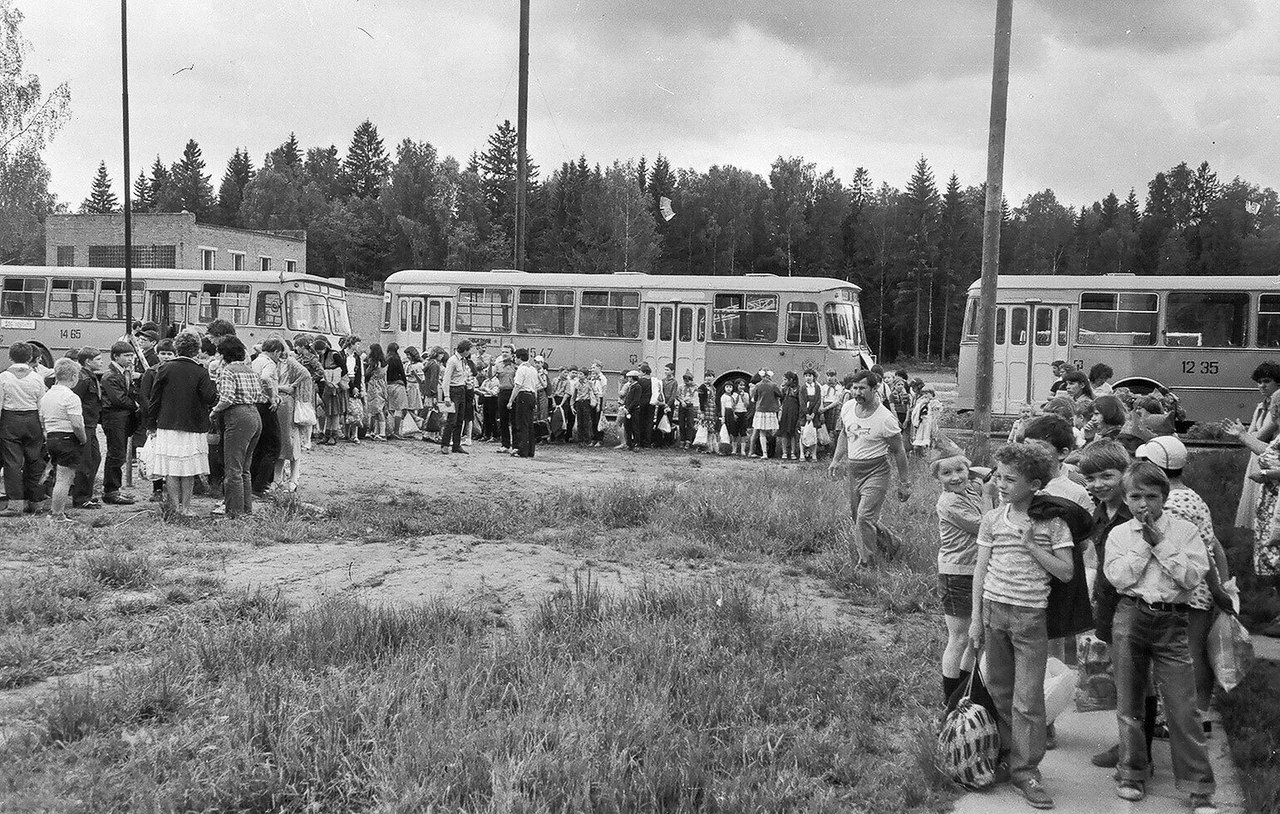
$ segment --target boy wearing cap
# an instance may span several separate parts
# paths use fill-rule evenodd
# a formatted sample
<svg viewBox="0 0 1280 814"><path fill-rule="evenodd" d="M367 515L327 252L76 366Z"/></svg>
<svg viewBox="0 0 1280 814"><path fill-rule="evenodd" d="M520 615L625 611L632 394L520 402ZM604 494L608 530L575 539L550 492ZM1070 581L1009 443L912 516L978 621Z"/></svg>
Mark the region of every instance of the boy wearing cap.
<svg viewBox="0 0 1280 814"><path fill-rule="evenodd" d="M135 373L139 376L146 371L158 365L161 361L156 347L160 338L159 326L153 322L143 322L134 334L133 343L136 350L134 366Z"/></svg>
<svg viewBox="0 0 1280 814"><path fill-rule="evenodd" d="M113 344L110 351L111 361L101 380L101 394L102 402L101 423L107 442L103 480L103 503L130 506L134 501L131 497L121 494L123 468L126 462L128 442L133 430L138 407L133 380L136 353L132 344L122 341Z"/></svg>

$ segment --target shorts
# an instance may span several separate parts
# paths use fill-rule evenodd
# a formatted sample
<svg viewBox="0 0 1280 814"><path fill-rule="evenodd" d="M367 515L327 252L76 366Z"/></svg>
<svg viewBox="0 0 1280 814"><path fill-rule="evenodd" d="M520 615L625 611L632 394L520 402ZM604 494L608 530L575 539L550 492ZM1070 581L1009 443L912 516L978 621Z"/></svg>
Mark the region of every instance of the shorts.
<svg viewBox="0 0 1280 814"><path fill-rule="evenodd" d="M71 468L76 468L80 466L83 456L83 446L74 434L70 433L55 432L48 434L46 441L46 447L51 462L56 466Z"/></svg>
<svg viewBox="0 0 1280 814"><path fill-rule="evenodd" d="M938 574L939 586L943 611L945 615L966 618L971 617L973 575L945 574Z"/></svg>

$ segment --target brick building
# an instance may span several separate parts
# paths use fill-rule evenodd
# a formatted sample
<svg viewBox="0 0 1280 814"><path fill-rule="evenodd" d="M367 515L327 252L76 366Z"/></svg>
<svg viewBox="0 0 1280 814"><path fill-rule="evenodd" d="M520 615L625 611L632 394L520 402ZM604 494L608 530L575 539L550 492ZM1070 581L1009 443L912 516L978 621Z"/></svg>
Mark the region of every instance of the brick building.
<svg viewBox="0 0 1280 814"><path fill-rule="evenodd" d="M197 223L195 215L185 211L180 213L134 213L132 219L133 267L306 273L306 231L259 231ZM46 264L59 266L124 267L124 221L123 214L48 215L46 223Z"/></svg>

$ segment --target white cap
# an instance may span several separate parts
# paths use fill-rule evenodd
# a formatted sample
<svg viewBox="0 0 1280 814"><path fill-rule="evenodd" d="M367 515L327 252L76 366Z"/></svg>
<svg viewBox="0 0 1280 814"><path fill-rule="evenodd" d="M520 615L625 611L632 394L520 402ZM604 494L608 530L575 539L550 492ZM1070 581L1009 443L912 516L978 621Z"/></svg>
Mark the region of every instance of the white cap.
<svg viewBox="0 0 1280 814"><path fill-rule="evenodd" d="M537 355L533 358L535 362L541 363L545 361L544 357L541 355Z"/></svg>
<svg viewBox="0 0 1280 814"><path fill-rule="evenodd" d="M1185 468L1188 460L1188 452L1183 442L1173 436L1165 435L1156 437L1138 447L1136 454L1137 458L1144 459L1166 470L1179 470Z"/></svg>

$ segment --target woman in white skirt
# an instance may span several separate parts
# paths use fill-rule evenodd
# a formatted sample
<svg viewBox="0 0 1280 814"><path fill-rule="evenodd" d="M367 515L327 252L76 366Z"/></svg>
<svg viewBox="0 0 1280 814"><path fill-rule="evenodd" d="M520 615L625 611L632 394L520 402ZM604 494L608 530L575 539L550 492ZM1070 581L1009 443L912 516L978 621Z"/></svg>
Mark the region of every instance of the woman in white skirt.
<svg viewBox="0 0 1280 814"><path fill-rule="evenodd" d="M281 402L275 413L280 433L280 451L275 464L274 483L283 485L290 493L297 490L300 478L304 436L308 428L316 422L314 379L292 350L287 349L277 366Z"/></svg>
<svg viewBox="0 0 1280 814"><path fill-rule="evenodd" d="M218 400L216 388L206 368L194 359L200 349L200 339L193 334L184 332L174 338L175 358L160 365L153 381L146 419L153 475L165 477L168 506L180 517L189 516L196 476L209 474L208 441L211 409Z"/></svg>

